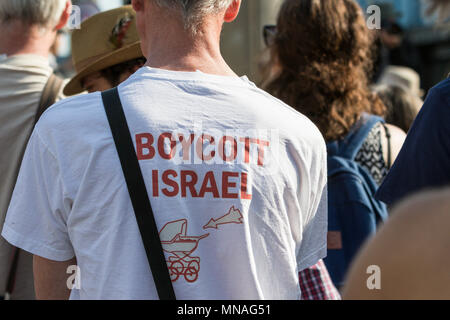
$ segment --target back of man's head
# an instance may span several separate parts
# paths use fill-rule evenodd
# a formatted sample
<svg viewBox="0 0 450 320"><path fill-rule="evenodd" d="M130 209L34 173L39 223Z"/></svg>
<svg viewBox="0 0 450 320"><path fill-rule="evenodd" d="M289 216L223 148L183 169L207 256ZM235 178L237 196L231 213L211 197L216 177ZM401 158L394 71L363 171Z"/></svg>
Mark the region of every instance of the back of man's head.
<svg viewBox="0 0 450 320"><path fill-rule="evenodd" d="M11 21L20 21L24 24L29 25L38 25L42 27L54 27L59 21L66 7L67 0L0 0L0 23L7 23Z"/></svg>
<svg viewBox="0 0 450 320"><path fill-rule="evenodd" d="M200 25L204 17L209 14L213 14L217 13L231 5L234 0L150 0L156 2L159 6L173 9L177 10L181 10L182 14L184 20L185 28L190 31L194 34L197 33L199 25Z"/></svg>

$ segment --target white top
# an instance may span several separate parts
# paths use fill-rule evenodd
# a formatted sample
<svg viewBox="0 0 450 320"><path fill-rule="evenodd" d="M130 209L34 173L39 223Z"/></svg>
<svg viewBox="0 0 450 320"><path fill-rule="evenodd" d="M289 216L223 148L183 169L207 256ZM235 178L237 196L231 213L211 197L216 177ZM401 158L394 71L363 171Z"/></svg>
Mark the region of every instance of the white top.
<svg viewBox="0 0 450 320"><path fill-rule="evenodd" d="M327 176L325 143L317 128L305 117L259 89L245 78L234 78L194 73L142 68L118 88L148 190L177 298L186 299L301 299L298 272L313 265L326 254L327 211L326 184ZM43 115L30 141L2 235L11 243L35 254L51 260L66 261L76 256L81 276L80 289L72 293L71 299L158 299L157 295L102 102L100 92L63 100Z"/></svg>

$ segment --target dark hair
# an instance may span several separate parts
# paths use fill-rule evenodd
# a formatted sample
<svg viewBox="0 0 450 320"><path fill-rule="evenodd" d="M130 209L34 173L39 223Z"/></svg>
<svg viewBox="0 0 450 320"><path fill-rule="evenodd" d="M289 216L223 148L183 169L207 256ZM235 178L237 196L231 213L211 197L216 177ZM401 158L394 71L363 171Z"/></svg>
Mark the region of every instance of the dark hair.
<svg viewBox="0 0 450 320"><path fill-rule="evenodd" d="M120 84L120 79L121 75L127 72L133 73L135 68L135 67L139 67L143 66L146 62L146 58L143 57L131 60L107 68L100 71L102 77L106 78L113 88Z"/></svg>
<svg viewBox="0 0 450 320"><path fill-rule="evenodd" d="M414 94L409 92L401 86L393 85L377 85L373 87L373 91L380 97L387 109L385 121L396 126L397 126L406 132L408 132L418 113L420 107L421 107L419 98L414 96Z"/></svg>
<svg viewBox="0 0 450 320"><path fill-rule="evenodd" d="M333 141L344 137L359 118L364 111L380 115L384 113L384 105L368 87L368 76L372 69L372 49L373 39L372 34L366 26L363 12L354 0L285 0L278 18L277 31L272 48L272 63L276 61L280 70L264 87L267 91L293 107L311 119L318 127L327 141Z"/></svg>

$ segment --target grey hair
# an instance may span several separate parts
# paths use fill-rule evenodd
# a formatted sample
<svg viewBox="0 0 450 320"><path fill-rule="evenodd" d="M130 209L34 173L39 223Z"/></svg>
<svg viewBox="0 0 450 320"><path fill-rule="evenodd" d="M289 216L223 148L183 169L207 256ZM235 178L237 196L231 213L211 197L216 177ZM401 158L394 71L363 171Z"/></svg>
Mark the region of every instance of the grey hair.
<svg viewBox="0 0 450 320"><path fill-rule="evenodd" d="M209 14L213 14L217 13L226 8L232 4L234 0L155 0L160 7L164 7L181 10L183 19L184 21L185 29L191 31L195 35L198 31L198 29L202 22L204 17Z"/></svg>
<svg viewBox="0 0 450 320"><path fill-rule="evenodd" d="M26 24L37 25L44 27L52 27L57 24L66 6L67 0L0 0L0 22L6 22L14 20L19 20Z"/></svg>

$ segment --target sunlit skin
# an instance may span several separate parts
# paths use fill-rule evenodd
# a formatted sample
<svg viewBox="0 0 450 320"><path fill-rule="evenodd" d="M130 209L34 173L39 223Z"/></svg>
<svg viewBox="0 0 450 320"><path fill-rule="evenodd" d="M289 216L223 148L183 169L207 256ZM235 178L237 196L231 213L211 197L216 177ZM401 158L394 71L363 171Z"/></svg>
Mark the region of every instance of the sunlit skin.
<svg viewBox="0 0 450 320"><path fill-rule="evenodd" d="M57 36L57 31L62 29L68 22L72 11L72 5L70 0L67 0L64 11L55 26L49 27L45 27L38 25L28 25L19 20L12 20L5 23L0 23L0 27L2 31L0 34L0 52L9 56L28 54L38 55L46 58L50 55L51 48L54 44Z"/></svg>
<svg viewBox="0 0 450 320"><path fill-rule="evenodd" d="M406 200L397 206L392 212L388 221L362 249L352 264L347 276L347 283L343 291L343 299L351 300L450 300L450 257L448 253L450 246L450 238L448 230L450 223L450 188L421 193ZM375 266L379 267L378 279L379 287L374 289L369 286L374 283L374 271L368 271L369 266Z"/></svg>

